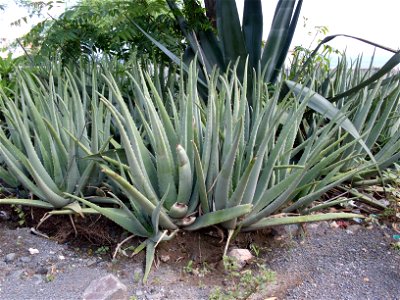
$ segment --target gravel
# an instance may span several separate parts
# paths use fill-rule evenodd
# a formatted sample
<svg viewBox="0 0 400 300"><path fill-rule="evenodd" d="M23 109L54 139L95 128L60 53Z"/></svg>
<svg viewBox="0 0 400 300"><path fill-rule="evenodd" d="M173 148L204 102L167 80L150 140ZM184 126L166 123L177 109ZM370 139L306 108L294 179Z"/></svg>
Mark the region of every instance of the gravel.
<svg viewBox="0 0 400 300"><path fill-rule="evenodd" d="M400 299L400 252L390 246L394 232L388 229L368 229L357 227L345 229L333 229L326 232L317 232L304 239L292 240L290 245L274 251L267 260L269 267L276 271L282 281L286 281L286 290L283 297L288 300L297 299L344 299L354 300L363 299Z"/></svg>
<svg viewBox="0 0 400 300"><path fill-rule="evenodd" d="M391 246L394 231L380 228L370 229L356 225L347 229L331 228L328 223L320 223L319 226L309 225L308 236L299 238L293 237L295 233L291 230L287 231L289 236L278 236L281 245L258 257L269 268L275 271L277 279L274 285L267 287L266 292L254 294L250 299L264 299L275 296L279 299L400 299L400 252ZM31 234L28 228L12 230L7 228L0 223L0 299L8 300L82 299L82 294L92 281L111 273L118 277L128 288L128 295L140 300L145 299L207 299L212 287L198 284L194 281L186 280L188 276L175 266L173 261L161 264L158 269L152 269L148 286L141 284L139 280L143 273L143 262L134 261L116 265L109 261L95 256L91 257L71 250L68 246ZM29 248L38 250L38 252L29 252Z"/></svg>

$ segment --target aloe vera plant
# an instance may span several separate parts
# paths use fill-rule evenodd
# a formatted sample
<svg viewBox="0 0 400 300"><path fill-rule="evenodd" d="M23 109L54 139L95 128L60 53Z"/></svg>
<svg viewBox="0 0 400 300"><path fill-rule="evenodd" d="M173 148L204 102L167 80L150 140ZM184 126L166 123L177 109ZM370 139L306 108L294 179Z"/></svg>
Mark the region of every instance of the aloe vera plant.
<svg viewBox="0 0 400 300"><path fill-rule="evenodd" d="M380 78L373 85L363 87L358 93L348 95L337 100L333 100L333 104L338 108L348 107L348 113L346 114L354 126L354 128L362 137L366 147L371 150L380 169L384 169L399 160L399 121L398 123L400 94L399 86L400 78L398 72L393 72L385 77ZM372 67L373 57L369 68L362 68L362 56L349 64L345 54L338 62L337 67L329 71L326 77L322 78L324 82L318 82L321 78L317 76L309 76L304 78L305 81L327 99L334 98L338 95L342 94L353 86L357 86L367 78L373 76L374 72ZM360 145L354 145L343 154L344 158L351 152L355 152L361 158L368 160L367 153L362 149ZM378 173L376 167L357 175L362 176L368 174L370 175ZM356 163L353 161L345 164L344 168L349 168ZM348 137L343 140L342 144L350 142L352 140ZM341 131L338 136L342 136L347 131Z"/></svg>
<svg viewBox="0 0 400 300"><path fill-rule="evenodd" d="M125 74L132 81L134 106L127 105L113 76L108 72L104 77L110 91L109 95L101 95L101 100L111 113L120 137L117 157L112 158L109 151L90 154L89 159L100 161L102 170L119 188L112 191L120 208L108 209L92 203L87 199L74 197L79 201L116 222L134 234L148 238L144 243L149 255L145 274L147 278L155 246L161 241L172 237L176 230L195 230L214 225L219 225L227 229L230 237L238 230L256 230L263 226L272 226L274 215L280 212L304 211L325 192L365 169L364 165L356 166L341 172L343 166L357 156L352 152L345 159L341 159L344 152L360 142L358 136L342 146L336 139L338 131L344 126L342 121L348 121L344 110L331 116L332 121L324 125L322 119L306 133L302 142L296 139L306 108L316 95L309 90L305 93L293 91L280 101L280 86L272 93L260 75L253 83L254 87L252 96L259 104L250 116L250 105L248 100L247 77L239 79L235 72L221 74L216 70L206 78L208 89L207 106L198 93L196 64L190 64L187 80L180 79L164 97L157 88L150 72L139 68ZM329 218L352 218L359 215L349 214L332 214ZM301 220L286 215L280 222L292 223ZM313 221L318 219L313 215L302 217L301 222ZM117 212L125 216L123 222L118 218Z"/></svg>
<svg viewBox="0 0 400 300"><path fill-rule="evenodd" d="M19 203L47 208L67 208L53 213L94 213L103 215L133 234L146 239L136 250L147 248L145 280L149 273L157 244L174 236L178 230L196 230L218 224L229 231L228 243L235 232L256 230L263 227L324 219L361 217L354 214L331 214L324 216L310 214L310 208L325 192L362 172L370 170L374 164L365 135L369 132L368 125L360 127L363 112L352 109L352 103L339 106L317 106L325 102L311 89L289 81L284 84L291 89L282 99L283 81L273 88L265 82L260 70L249 79L246 65L241 79L236 72L239 63L224 73L216 69L204 78L208 93L206 101L200 96L198 82L199 73L195 63L188 66L186 79L173 73L166 79L159 76L156 64L150 71L140 67L126 73L125 85L131 86L130 103L122 92L117 79L109 72L93 75L91 99L86 96L83 73L79 80L70 72L66 72L64 85L55 84L53 79L48 85L27 75L21 75L21 94L15 93L16 104L3 94L1 104L6 123L1 130L1 156L7 167L0 170L0 175L9 172L41 200L1 199L0 203ZM397 123L389 121L389 115L397 112L398 89L387 84L381 95L390 101L381 108L373 105L369 114L384 116L385 124L380 130L379 121L374 120L375 135L395 130ZM100 197L93 197L84 191L92 170L101 170L96 186L106 180L111 190ZM74 150L74 177L62 162L70 160L62 158L66 145ZM304 114L310 106L321 113L310 123L304 126ZM366 90L367 96L355 96L349 100L356 102L373 96L373 90ZM394 158L398 140L393 140L390 144L390 159ZM68 178L75 184L66 184L64 178ZM249 83L253 87L249 95ZM357 160L363 155L364 162ZM116 137L109 138L112 131ZM100 81L104 86L97 88ZM57 169L55 163L63 168Z"/></svg>
<svg viewBox="0 0 400 300"><path fill-rule="evenodd" d="M4 161L6 170L2 172L2 179L7 181L8 172L11 177L17 179L23 187L46 203L41 205L62 208L70 203L71 199L64 197L63 192L79 194L85 192L89 185L100 186L103 178L98 175L97 165L93 162L82 160L85 154L77 145L75 139L94 152L107 149L109 141L111 119L110 114L98 100L94 92L92 100L88 98L84 89L86 77L82 72L80 79L66 71L62 76L57 75L58 80L51 74L47 83L26 72L21 72L18 76L19 89L14 91L13 96L8 96L0 91L0 101L1 111L5 120L3 125L0 129L0 157ZM93 78L93 88L97 86L95 78ZM12 199L3 199L2 203L12 201ZM35 203L27 199L25 204ZM53 73L60 72L54 67ZM37 206L41 202L35 202Z"/></svg>

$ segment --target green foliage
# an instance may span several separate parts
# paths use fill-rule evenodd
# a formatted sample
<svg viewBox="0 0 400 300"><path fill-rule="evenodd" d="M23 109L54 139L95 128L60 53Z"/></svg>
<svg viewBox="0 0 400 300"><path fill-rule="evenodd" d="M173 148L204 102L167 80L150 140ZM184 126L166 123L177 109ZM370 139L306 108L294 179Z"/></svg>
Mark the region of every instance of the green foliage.
<svg viewBox="0 0 400 300"><path fill-rule="evenodd" d="M71 201L62 196L63 192L75 193L79 194L85 190L88 185L100 186L101 180L95 163L81 159L86 153L77 147L76 140L80 143L85 150L90 149L95 152L108 147L108 139L110 135L110 115L98 101L97 94L90 99L85 92L85 73L78 74L82 77L76 77L70 73L57 74L58 70L54 68L47 82L25 71L17 74L18 85L11 96L7 96L4 92L0 91L0 106L4 120L4 124L0 129L0 149L1 157L11 175L19 180L22 185L36 196L56 207L63 207ZM98 82L93 82L95 88Z"/></svg>
<svg viewBox="0 0 400 300"><path fill-rule="evenodd" d="M268 269L263 265L257 265L257 270L247 269L241 272L236 266L234 261L228 257L224 257L223 262L227 275L227 279L228 283L222 292L221 287L214 288L209 297L210 300L248 299L257 292L261 292L265 288L267 284L273 282L275 279L275 273Z"/></svg>
<svg viewBox="0 0 400 300"><path fill-rule="evenodd" d="M18 63L18 60L13 58L11 53L9 53L6 58L0 57L0 89L4 91L8 96L15 87L16 83L16 81L15 70Z"/></svg>
<svg viewBox="0 0 400 300"><path fill-rule="evenodd" d="M371 152L378 154L373 145L383 145L389 155L376 158L377 164L392 162L397 156L398 138L385 142L376 137L369 145L369 133L379 136L396 128L398 123L387 116L396 116L399 98L398 82L392 81L372 89L365 88L363 92L348 98L348 102L334 105L311 89L289 81L285 84L292 89L282 98L283 84L271 87L258 72L252 78L252 94L248 89L249 82L246 69L242 79L236 73L237 65L223 74L216 70L203 78L208 94L206 101L200 96L198 70L195 63L189 65L186 78L172 68L164 69L153 63L136 61L132 58L133 69L119 74L120 68L107 64L89 69L83 68L71 71L52 68L48 80L21 71L18 76L17 87L11 97L1 95L1 108L5 121L1 131L0 157L6 163L2 175L8 172L18 179L22 185L41 200L19 199L3 199L0 203L7 204L14 202L49 208L63 208L49 214L101 214L131 233L146 238L133 252L146 249L145 281L150 271L158 243L173 238L177 230L194 230L217 225L229 231L228 243L235 232L256 230L274 225L310 222L330 219L362 217L356 214L339 213L331 214L310 214L310 206L330 189L354 178L361 172L370 172L377 166ZM372 120L368 130L361 127L364 114L381 116ZM358 110L359 98L374 102ZM308 118L308 106L321 113ZM378 106L382 99L387 100L383 110ZM306 215L293 216L285 214L294 212Z"/></svg>
<svg viewBox="0 0 400 300"><path fill-rule="evenodd" d="M122 59L128 59L132 52L136 51L142 56L154 56L159 60L165 59L162 53L155 48L132 24L133 20L138 23L178 53L181 49L180 40L182 39L166 9L166 5L163 0L146 0L134 1L120 0L116 1L82 0L75 6L69 9L57 19L47 19L34 27L23 39L23 43L32 47L35 53L47 58L58 57L65 62L71 62L75 61L83 56L95 60L100 56L109 55Z"/></svg>

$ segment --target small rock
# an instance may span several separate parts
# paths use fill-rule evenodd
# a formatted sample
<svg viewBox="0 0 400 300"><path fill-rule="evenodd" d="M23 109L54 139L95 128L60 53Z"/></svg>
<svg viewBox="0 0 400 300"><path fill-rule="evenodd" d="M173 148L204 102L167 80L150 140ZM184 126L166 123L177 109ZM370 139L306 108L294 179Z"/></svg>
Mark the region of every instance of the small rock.
<svg viewBox="0 0 400 300"><path fill-rule="evenodd" d="M334 229L336 229L340 227L340 225L335 221L334 221L330 223L330 227Z"/></svg>
<svg viewBox="0 0 400 300"><path fill-rule="evenodd" d="M35 271L36 274L45 275L48 273L48 268L44 267L38 267Z"/></svg>
<svg viewBox="0 0 400 300"><path fill-rule="evenodd" d="M292 238L293 237L297 235L299 230L299 226L296 224L293 224L289 225L281 225L273 227L273 234L279 238L286 237Z"/></svg>
<svg viewBox="0 0 400 300"><path fill-rule="evenodd" d="M61 255L59 255L58 258L60 260L65 260L65 256Z"/></svg>
<svg viewBox="0 0 400 300"><path fill-rule="evenodd" d="M239 268L242 268L254 257L248 249L240 249L236 248L231 250L230 250L227 255L229 257L231 257L236 260L237 263Z"/></svg>
<svg viewBox="0 0 400 300"><path fill-rule="evenodd" d="M348 226L348 229L346 229L352 232L352 233L356 233L357 232L364 227L360 225L355 224L353 225Z"/></svg>
<svg viewBox="0 0 400 300"><path fill-rule="evenodd" d="M16 253L10 253L6 255L4 259L4 261L8 263L14 261L16 257Z"/></svg>
<svg viewBox="0 0 400 300"><path fill-rule="evenodd" d="M40 275L35 274L35 275L32 276L32 280L35 285L38 285L42 283L43 281L43 277Z"/></svg>
<svg viewBox="0 0 400 300"><path fill-rule="evenodd" d="M8 212L4 211L0 211L0 220L6 221L10 219L10 216Z"/></svg>
<svg viewBox="0 0 400 300"><path fill-rule="evenodd" d="M28 250L31 255L34 255L39 253L39 250L34 248L29 248Z"/></svg>
<svg viewBox="0 0 400 300"><path fill-rule="evenodd" d="M101 278L93 280L86 289L83 294L83 300L123 300L128 299L127 288L118 278L111 274L110 274Z"/></svg>
<svg viewBox="0 0 400 300"><path fill-rule="evenodd" d="M142 292L144 291L138 290L136 292L135 290L135 295L139 297L142 296L143 296L144 293Z"/></svg>
<svg viewBox="0 0 400 300"><path fill-rule="evenodd" d="M98 262L94 259L88 259L86 265L89 267L94 265Z"/></svg>
<svg viewBox="0 0 400 300"><path fill-rule="evenodd" d="M28 263L31 262L31 258L29 257L24 256L20 258L20 261L24 263Z"/></svg>
<svg viewBox="0 0 400 300"><path fill-rule="evenodd" d="M21 279L22 275L24 274L24 270L22 269L18 269L20 270L16 270L10 273L9 276L10 278L14 280L18 280Z"/></svg>
<svg viewBox="0 0 400 300"><path fill-rule="evenodd" d="M160 258L160 260L164 263L168 262L170 260L170 256L168 255L161 255Z"/></svg>

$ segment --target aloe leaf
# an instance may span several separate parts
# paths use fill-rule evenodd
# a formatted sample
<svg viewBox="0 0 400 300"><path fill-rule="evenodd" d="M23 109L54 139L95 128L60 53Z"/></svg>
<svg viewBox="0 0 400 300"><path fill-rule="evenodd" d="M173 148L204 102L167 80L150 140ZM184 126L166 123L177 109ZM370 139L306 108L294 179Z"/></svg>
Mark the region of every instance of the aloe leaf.
<svg viewBox="0 0 400 300"><path fill-rule="evenodd" d="M235 131L235 138L225 161L221 168L220 173L218 174L214 197L215 199L215 206L217 210L227 207L228 198L229 196L229 192L231 185L232 175L234 167L235 159L237 155L239 143L243 130L242 121L240 121Z"/></svg>
<svg viewBox="0 0 400 300"><path fill-rule="evenodd" d="M319 189L302 197L289 207L284 209L284 212L290 212L300 208L304 208L306 207L325 193L336 186L340 185L344 181L349 179L359 172L360 172L360 169L355 169L348 172L340 174L340 173L335 176L335 178L333 178L329 184L324 185ZM333 174L338 173L339 169L339 166Z"/></svg>
<svg viewBox="0 0 400 300"><path fill-rule="evenodd" d="M132 124L134 120L128 119L126 126L126 130L121 117L115 107L105 98L101 98L113 115L120 132L121 137L125 150L130 167L130 170L134 176L133 177L134 183L138 186L140 190L148 196L150 200L153 204L158 204L158 198L155 192L147 173L143 164L143 156L141 155L140 146L141 141L136 129L135 124ZM129 113L125 104L126 103L120 102L125 114L129 114Z"/></svg>
<svg viewBox="0 0 400 300"><path fill-rule="evenodd" d="M330 102L325 98L313 91L306 87L291 81L287 80L285 81L288 86L301 101L305 99L309 99L307 105L312 109L326 117L332 120L335 119L340 119L340 126L353 136L359 143L362 146L373 162L377 163L376 162L374 157L370 150L361 137L359 133L350 120L338 109Z"/></svg>
<svg viewBox="0 0 400 300"><path fill-rule="evenodd" d="M225 222L230 220L235 219L249 213L252 208L252 204L246 204L244 205L239 205L235 207L229 208L224 209L213 212L208 213L197 218L195 222L191 225L184 228L190 231L196 230L214 225Z"/></svg>
<svg viewBox="0 0 400 300"><path fill-rule="evenodd" d="M153 96L157 105L162 123L165 128L165 129L168 139L170 142L171 147L176 147L178 144L178 138L175 131L170 117L166 108L165 107L163 100L160 95L157 91L155 86L152 81L152 80L147 72L145 74L148 83L150 87L153 94Z"/></svg>
<svg viewBox="0 0 400 300"><path fill-rule="evenodd" d="M338 100L351 95L359 91L365 87L378 80L387 74L395 67L399 64L400 64L400 51L399 51L391 57L381 68L370 77L356 86L336 96L329 99L329 101L334 102Z"/></svg>
<svg viewBox="0 0 400 300"><path fill-rule="evenodd" d="M190 164L189 159L184 148L179 144L176 149L178 161L178 165L179 181L178 189L177 202L181 203L188 204L192 191L193 180L193 176Z"/></svg>
<svg viewBox="0 0 400 300"><path fill-rule="evenodd" d="M135 202L139 204L148 215L151 215L156 208L156 206L124 178L112 170L105 166L101 166L103 167L102 171L116 182L120 187L126 194L128 196L135 200ZM160 214L160 224L164 227L170 229L176 229L176 226L165 213L161 211Z"/></svg>
<svg viewBox="0 0 400 300"><path fill-rule="evenodd" d="M195 143L194 146L194 150L195 168L197 179L197 183L200 200L201 206L203 213L209 213L210 209L208 200L206 187L205 182L205 178L203 170L199 153L199 152Z"/></svg>
<svg viewBox="0 0 400 300"><path fill-rule="evenodd" d="M34 207L46 209L54 209L55 207L51 204L45 201L40 200L28 199L19 199L7 198L3 198L5 199L0 199L0 205L20 205Z"/></svg>
<svg viewBox="0 0 400 300"><path fill-rule="evenodd" d="M166 192L164 195L153 211L151 217L152 224L154 232L157 233L159 230L159 222L160 216L163 206L163 205L167 198L169 189L168 188Z"/></svg>
<svg viewBox="0 0 400 300"><path fill-rule="evenodd" d="M342 219L356 219L354 218L360 219L365 218L363 215L350 213L325 213L321 214L298 216L271 217L267 217L251 225L246 227L242 227L241 230L245 232L250 231L259 230L264 228L282 225L297 224L312 222L316 222L329 220Z"/></svg>
<svg viewBox="0 0 400 300"><path fill-rule="evenodd" d="M65 195L74 199L97 211L102 215L114 222L129 232L139 236L145 237L149 237L150 233L143 226L133 215L128 213L122 209L116 208L104 208L82 198L75 196L71 194L65 193Z"/></svg>
<svg viewBox="0 0 400 300"><path fill-rule="evenodd" d="M153 263L154 261L155 251L156 243L151 240L147 240L146 247L146 258L145 269L143 279L143 283L146 283Z"/></svg>
<svg viewBox="0 0 400 300"><path fill-rule="evenodd" d="M21 160L25 163L25 159L22 157L13 157L9 151L8 150L8 149L3 148L3 145L0 145L0 154L1 154L9 169L19 181L35 195L42 199L46 198L44 194L35 184L24 172L20 165L18 165L18 159ZM17 150L14 154L19 154Z"/></svg>
<svg viewBox="0 0 400 300"><path fill-rule="evenodd" d="M4 169L0 164L0 179L5 182L8 187L16 187L20 184L17 178L11 174L8 170Z"/></svg>

